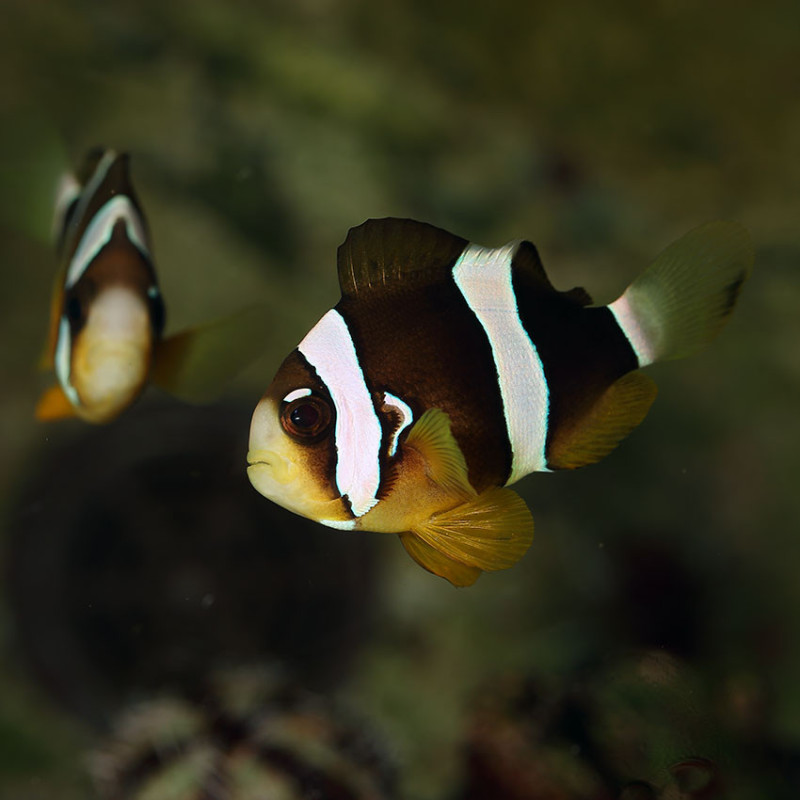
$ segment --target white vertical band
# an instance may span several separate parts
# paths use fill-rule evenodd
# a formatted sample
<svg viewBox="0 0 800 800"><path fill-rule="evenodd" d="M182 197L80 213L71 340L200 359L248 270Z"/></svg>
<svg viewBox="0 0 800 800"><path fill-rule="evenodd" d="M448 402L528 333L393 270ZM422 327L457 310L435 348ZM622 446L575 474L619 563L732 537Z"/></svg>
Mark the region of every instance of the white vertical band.
<svg viewBox="0 0 800 800"><path fill-rule="evenodd" d="M65 281L65 288L69 289L79 280L91 262L110 239L116 222L120 219L124 220L128 237L144 256L149 256L144 229L139 215L129 198L123 195L117 195L106 203L98 212L87 227L69 264Z"/></svg>
<svg viewBox="0 0 800 800"><path fill-rule="evenodd" d="M54 359L55 372L63 390L73 405L80 405L80 399L76 389L71 382L71 358L72 354L70 325L66 318L62 317L59 322L59 326Z"/></svg>
<svg viewBox="0 0 800 800"><path fill-rule="evenodd" d="M377 503L376 496L380 481L379 451L381 440L381 426L362 372L351 335L343 317L333 308L326 313L301 342L298 348L330 392L336 410L335 439L337 452L336 479L338 490L349 499L353 514L359 518Z"/></svg>
<svg viewBox="0 0 800 800"><path fill-rule="evenodd" d="M453 273L456 284L485 331L493 354L504 410L506 425L512 452L512 468L507 484L513 483L530 472L547 470L545 451L549 405L549 392L541 359L520 319L512 281L511 261L520 243L515 241L501 248L491 249L472 244L466 248L454 266Z"/></svg>

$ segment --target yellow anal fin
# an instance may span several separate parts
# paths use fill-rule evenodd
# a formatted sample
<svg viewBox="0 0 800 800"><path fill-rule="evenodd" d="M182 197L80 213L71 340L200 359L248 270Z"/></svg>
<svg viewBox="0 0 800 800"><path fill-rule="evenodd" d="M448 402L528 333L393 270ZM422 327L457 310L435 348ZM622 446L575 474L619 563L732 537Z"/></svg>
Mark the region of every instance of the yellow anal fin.
<svg viewBox="0 0 800 800"><path fill-rule="evenodd" d="M452 434L450 419L445 412L437 408L427 410L412 427L405 442L406 447L416 450L424 459L429 477L440 486L458 495L471 496L476 494L469 482L466 462L462 452Z"/></svg>
<svg viewBox="0 0 800 800"><path fill-rule="evenodd" d="M264 352L270 335L274 334L274 323L267 309L258 305L207 324L189 329L159 342L156 347L154 363L151 377L153 382L180 398L189 402L209 402L222 393L231 379Z"/></svg>
<svg viewBox="0 0 800 800"><path fill-rule="evenodd" d="M657 394L656 384L643 373L636 371L627 374L612 384L593 406L590 412L571 429L563 432L555 431L548 455L548 464L551 468L572 469L599 461L609 453L636 427L642 422Z"/></svg>
<svg viewBox="0 0 800 800"><path fill-rule="evenodd" d="M456 587L463 587L472 585L482 573L481 569L467 565L449 558L410 532L400 534L401 541L409 555L422 567L432 573L447 580Z"/></svg>
<svg viewBox="0 0 800 800"><path fill-rule="evenodd" d="M483 571L494 571L509 568L523 556L530 546L533 535L533 519L523 500L512 490L500 488L493 488L460 504L450 510L432 515L430 519L414 527L411 532L423 542L446 558Z"/></svg>
<svg viewBox="0 0 800 800"><path fill-rule="evenodd" d="M76 410L64 392L60 385L54 385L45 390L38 402L35 411L35 417L41 421L49 421L76 416Z"/></svg>

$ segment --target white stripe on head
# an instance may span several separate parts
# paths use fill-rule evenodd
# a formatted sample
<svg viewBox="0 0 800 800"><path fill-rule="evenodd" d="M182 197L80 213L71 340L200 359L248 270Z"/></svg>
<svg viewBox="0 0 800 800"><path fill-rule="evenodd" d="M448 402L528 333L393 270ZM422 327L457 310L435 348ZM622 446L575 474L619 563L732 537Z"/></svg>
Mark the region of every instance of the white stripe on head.
<svg viewBox="0 0 800 800"><path fill-rule="evenodd" d="M384 404L397 411L400 417L400 424L393 432L388 452L389 457L393 457L396 451L399 437L403 430L412 424L414 417L411 409L403 400L388 392L384 392Z"/></svg>
<svg viewBox="0 0 800 800"><path fill-rule="evenodd" d="M613 315L632 348L637 358L639 367L644 367L654 362L658 356L652 343L649 339L634 310L628 300L626 292L615 301L607 306Z"/></svg>
<svg viewBox="0 0 800 800"><path fill-rule="evenodd" d="M353 515L362 516L377 503L376 496L380 481L379 452L381 440L381 426L360 366L353 341L344 318L333 308L325 314L299 345L298 349L313 368L330 393L336 410L335 441L337 450L336 481L339 492L349 498Z"/></svg>
<svg viewBox="0 0 800 800"><path fill-rule="evenodd" d="M472 244L465 249L453 268L454 279L464 298L484 329L491 347L504 409L505 420L512 451L512 468L507 484L511 484L530 472L547 470L545 451L549 406L549 391L540 357L521 321L513 288L511 262L520 243L512 242L502 248L491 249Z"/></svg>
<svg viewBox="0 0 800 800"><path fill-rule="evenodd" d="M144 229L139 215L129 198L123 195L117 195L106 203L98 212L87 227L69 264L65 281L65 288L69 289L77 282L100 251L110 240L114 227L118 220L124 220L128 237L143 255L149 256Z"/></svg>
<svg viewBox="0 0 800 800"><path fill-rule="evenodd" d="M62 317L60 320L54 362L56 375L63 390L73 405L80 405L80 399L76 389L71 382L71 330L68 320Z"/></svg>

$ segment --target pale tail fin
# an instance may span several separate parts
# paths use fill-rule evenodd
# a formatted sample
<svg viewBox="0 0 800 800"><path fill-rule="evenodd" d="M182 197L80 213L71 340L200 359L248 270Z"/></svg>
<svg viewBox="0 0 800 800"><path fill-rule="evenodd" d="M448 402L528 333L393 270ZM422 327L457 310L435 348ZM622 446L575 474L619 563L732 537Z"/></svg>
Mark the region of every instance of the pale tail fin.
<svg viewBox="0 0 800 800"><path fill-rule="evenodd" d="M632 345L642 367L657 361L685 357L702 349L719 333L732 311L743 283L750 274L753 263L753 249L747 229L736 223L719 221L706 224L691 231L667 247L656 259L628 288L621 297L609 306Z"/></svg>

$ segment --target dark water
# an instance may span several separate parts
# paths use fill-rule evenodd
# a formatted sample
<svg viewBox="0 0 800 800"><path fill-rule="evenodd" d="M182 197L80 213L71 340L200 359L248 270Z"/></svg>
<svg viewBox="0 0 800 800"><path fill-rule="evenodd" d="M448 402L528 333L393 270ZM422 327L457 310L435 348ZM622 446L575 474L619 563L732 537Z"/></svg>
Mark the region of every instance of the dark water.
<svg viewBox="0 0 800 800"><path fill-rule="evenodd" d="M724 3L592 4L298 2L46 3L6 0L0 32L0 98L4 135L47 124L74 159L96 142L131 151L135 185L148 217L171 331L259 300L287 320L218 404L192 409L152 390L120 420L106 427L35 424L31 412L45 381L34 368L45 334L54 257L11 212L0 223L4 292L0 292L2 585L0 622L0 798L194 798L395 797L437 800L604 798L793 798L800 786L800 525L798 446L800 195L797 6L776 0L737 10ZM666 243L708 218L736 218L749 227L757 249L756 268L729 327L705 354L651 369L661 392L645 424L607 461L573 474L530 476L519 486L536 519L535 543L522 563L460 592L416 567L393 537L337 533L300 520L268 503L250 488L243 469L250 413L284 354L338 297L334 252L349 227L385 214L423 219L490 246L521 236L534 240L557 288L585 285L599 302L611 301ZM3 208L19 208L19 171L48 172L45 158L16 159L21 133L2 159L19 169L0 188Z"/></svg>

